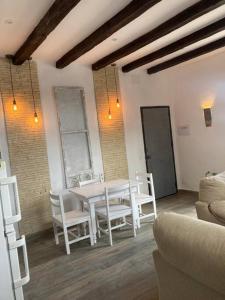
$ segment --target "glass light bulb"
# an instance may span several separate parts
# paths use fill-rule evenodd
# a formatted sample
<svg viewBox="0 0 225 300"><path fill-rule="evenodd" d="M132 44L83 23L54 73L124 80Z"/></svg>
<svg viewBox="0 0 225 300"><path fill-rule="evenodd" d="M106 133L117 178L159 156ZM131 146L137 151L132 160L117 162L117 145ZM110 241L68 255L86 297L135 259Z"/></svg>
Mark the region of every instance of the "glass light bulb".
<svg viewBox="0 0 225 300"><path fill-rule="evenodd" d="M116 104L117 108L120 108L120 103L118 97L117 100Z"/></svg>
<svg viewBox="0 0 225 300"><path fill-rule="evenodd" d="M111 112L109 108L108 117L108 119L111 120L112 118Z"/></svg>
<svg viewBox="0 0 225 300"><path fill-rule="evenodd" d="M17 105L15 100L13 100L13 110L16 111L17 111Z"/></svg>
<svg viewBox="0 0 225 300"><path fill-rule="evenodd" d="M36 112L34 114L34 119L35 123L38 123L38 116Z"/></svg>

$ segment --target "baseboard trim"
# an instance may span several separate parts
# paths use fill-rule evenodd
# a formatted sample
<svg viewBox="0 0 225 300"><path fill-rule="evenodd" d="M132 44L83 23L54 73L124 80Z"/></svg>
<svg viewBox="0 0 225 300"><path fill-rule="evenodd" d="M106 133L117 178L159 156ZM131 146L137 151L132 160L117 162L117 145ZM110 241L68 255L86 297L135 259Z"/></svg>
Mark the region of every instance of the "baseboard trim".
<svg viewBox="0 0 225 300"><path fill-rule="evenodd" d="M190 193L197 194L198 196L199 192L197 191L190 190L184 189L178 189L178 192L182 193L182 192L186 193Z"/></svg>

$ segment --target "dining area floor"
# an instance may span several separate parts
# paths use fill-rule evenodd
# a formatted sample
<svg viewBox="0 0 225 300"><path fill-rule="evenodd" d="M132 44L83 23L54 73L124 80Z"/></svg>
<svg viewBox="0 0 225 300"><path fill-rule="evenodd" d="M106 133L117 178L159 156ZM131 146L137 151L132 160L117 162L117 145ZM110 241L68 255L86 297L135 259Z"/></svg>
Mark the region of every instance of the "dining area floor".
<svg viewBox="0 0 225 300"><path fill-rule="evenodd" d="M99 240L95 246L90 247L88 240L84 240L71 246L71 255L65 255L64 242L60 243L56 248L52 229L42 234L31 237L27 242L31 281L24 287L25 300L33 300L37 299L52 300L62 299L67 300L106 300L115 299L120 300L124 299L135 300L158 300L157 282L152 255L152 251L156 246L152 230L153 222L149 219L142 221L142 225L135 239L129 227L125 227L114 232L114 243L113 247L108 247L108 239L105 235ZM197 200L197 193L183 191L179 191L177 194L157 200L157 208L159 214L165 211L171 211L195 217L196 215L194 204Z"/></svg>

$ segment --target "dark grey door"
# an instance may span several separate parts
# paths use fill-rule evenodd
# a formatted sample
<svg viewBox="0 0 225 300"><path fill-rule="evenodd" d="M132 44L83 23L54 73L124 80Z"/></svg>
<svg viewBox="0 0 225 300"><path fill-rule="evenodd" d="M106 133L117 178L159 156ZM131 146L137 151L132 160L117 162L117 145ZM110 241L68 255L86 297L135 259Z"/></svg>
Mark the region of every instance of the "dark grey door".
<svg viewBox="0 0 225 300"><path fill-rule="evenodd" d="M145 149L145 155L147 171L148 172L153 174L156 198L161 198L173 194L177 193L177 185L176 178L174 157L172 136L171 129L170 112L169 107L165 106L161 107L142 107L141 110L143 133Z"/></svg>

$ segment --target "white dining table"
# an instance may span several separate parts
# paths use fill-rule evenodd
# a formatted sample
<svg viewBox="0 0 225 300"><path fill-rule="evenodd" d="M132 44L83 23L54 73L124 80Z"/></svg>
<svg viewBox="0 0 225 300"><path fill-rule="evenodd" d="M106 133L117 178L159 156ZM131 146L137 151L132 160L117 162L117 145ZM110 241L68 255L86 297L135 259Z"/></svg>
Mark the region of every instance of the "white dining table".
<svg viewBox="0 0 225 300"><path fill-rule="evenodd" d="M97 202L105 200L105 188L112 188L120 185L124 185L129 183L130 182L131 186L132 192L137 192L137 187L138 183L136 181L128 181L130 180L124 179L118 179L114 180L111 180L96 184L92 184L81 187L70 188L69 191L75 194L77 199L82 202L86 202L88 204L91 220L93 232L94 239L94 243L98 242L97 241L97 228L96 224L95 205ZM140 221L138 215L138 208L136 204L134 208L133 206L133 212L137 228L141 227L140 226ZM134 203L136 203L135 200Z"/></svg>

